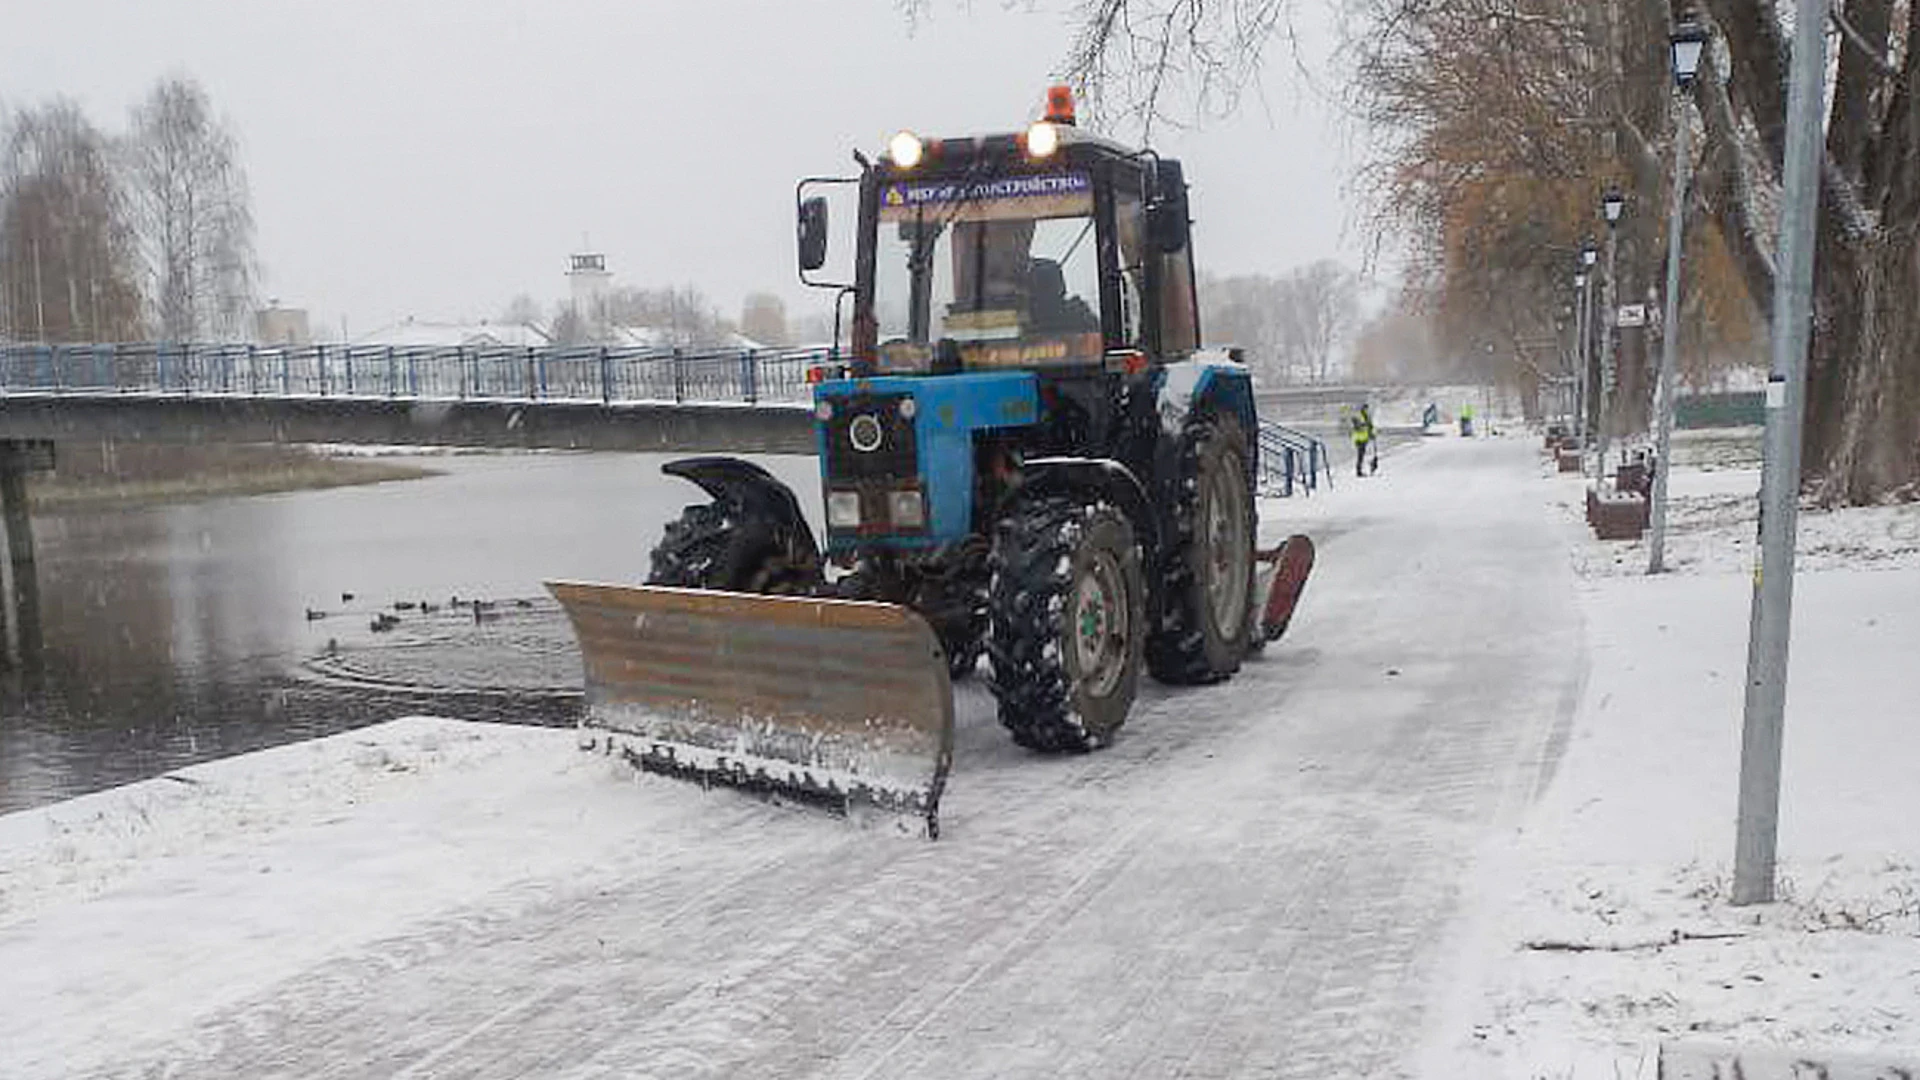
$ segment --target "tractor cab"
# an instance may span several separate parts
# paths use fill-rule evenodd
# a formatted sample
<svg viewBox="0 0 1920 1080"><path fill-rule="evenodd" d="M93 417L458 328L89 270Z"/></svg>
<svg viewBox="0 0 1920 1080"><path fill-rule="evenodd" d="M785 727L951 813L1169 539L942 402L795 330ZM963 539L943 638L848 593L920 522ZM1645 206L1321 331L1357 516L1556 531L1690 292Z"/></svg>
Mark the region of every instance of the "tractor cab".
<svg viewBox="0 0 1920 1080"><path fill-rule="evenodd" d="M859 185L851 365L854 376L947 374L1001 370L1084 371L1116 367L1137 371L1152 358L1178 358L1195 350L1198 336L1185 187L1179 163L1123 147L1077 128L1070 94L1061 86L1051 93L1047 115L1021 133L937 139L900 131L879 161L865 163ZM800 219L802 276L825 262L825 200L807 197L803 183Z"/></svg>

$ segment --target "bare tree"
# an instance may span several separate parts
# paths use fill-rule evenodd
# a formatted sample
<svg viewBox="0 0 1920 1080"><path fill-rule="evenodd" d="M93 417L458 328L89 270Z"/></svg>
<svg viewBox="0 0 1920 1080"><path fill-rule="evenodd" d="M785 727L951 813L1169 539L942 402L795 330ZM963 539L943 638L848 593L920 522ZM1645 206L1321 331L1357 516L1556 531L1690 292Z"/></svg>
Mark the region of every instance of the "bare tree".
<svg viewBox="0 0 1920 1080"><path fill-rule="evenodd" d="M8 332L14 337L46 341L108 341L137 337L140 307L133 238L127 224L125 203L112 165L110 145L72 102L58 101L18 114L11 123L0 159L0 287Z"/></svg>
<svg viewBox="0 0 1920 1080"><path fill-rule="evenodd" d="M1202 273L1198 288L1202 310L1201 325L1205 327L1210 344L1239 346L1260 378L1280 382L1290 381L1296 377L1289 367L1290 357L1282 323L1284 282L1274 276L1258 274L1221 277Z"/></svg>
<svg viewBox="0 0 1920 1080"><path fill-rule="evenodd" d="M1920 5L1907 0L1836 0L1831 11L1840 46L1829 84L1829 117L1823 166L1803 480L1824 503L1920 498L1920 275L1920 19ZM1700 83L1708 138L1697 194L1718 222L1756 302L1768 309L1774 268L1771 208L1778 198L1784 152L1788 45L1773 0L1706 0L1719 40Z"/></svg>
<svg viewBox="0 0 1920 1080"><path fill-rule="evenodd" d="M551 326L550 335L554 344L562 346L572 346L597 343L597 336L588 322L588 318L571 305L562 304L557 310Z"/></svg>
<svg viewBox="0 0 1920 1080"><path fill-rule="evenodd" d="M1418 297L1408 296L1398 305L1380 313L1357 332L1353 348L1352 377L1359 382L1373 384L1433 383L1451 381L1456 374L1436 350L1430 321L1418 311Z"/></svg>
<svg viewBox="0 0 1920 1080"><path fill-rule="evenodd" d="M1280 315L1288 355L1316 381L1325 382L1330 378L1333 357L1356 323L1359 311L1359 283L1353 272L1333 260L1322 260L1292 272L1285 280Z"/></svg>
<svg viewBox="0 0 1920 1080"><path fill-rule="evenodd" d="M670 286L656 289L621 287L611 290L603 300L599 323L610 326L644 327L660 332L667 342L676 346L693 347L723 344L735 329L732 323L719 313L700 290L692 286Z"/></svg>
<svg viewBox="0 0 1920 1080"><path fill-rule="evenodd" d="M539 304L529 295L523 293L515 296L501 313L500 321L508 325L527 326L535 326L541 322L541 310Z"/></svg>
<svg viewBox="0 0 1920 1080"><path fill-rule="evenodd" d="M1069 15L1076 32L1064 66L1066 75L1086 99L1090 110L1111 124L1136 127L1144 141L1158 125L1179 126L1187 116L1231 113L1245 88L1257 82L1268 44L1288 29L1294 0L1072 0Z"/></svg>
<svg viewBox="0 0 1920 1080"><path fill-rule="evenodd" d="M238 161L236 139L226 124L214 117L206 94L194 80L176 76L162 80L132 113L126 155L137 228L160 336L175 341L235 338L244 334L253 303L255 274L253 227L247 178Z"/></svg>

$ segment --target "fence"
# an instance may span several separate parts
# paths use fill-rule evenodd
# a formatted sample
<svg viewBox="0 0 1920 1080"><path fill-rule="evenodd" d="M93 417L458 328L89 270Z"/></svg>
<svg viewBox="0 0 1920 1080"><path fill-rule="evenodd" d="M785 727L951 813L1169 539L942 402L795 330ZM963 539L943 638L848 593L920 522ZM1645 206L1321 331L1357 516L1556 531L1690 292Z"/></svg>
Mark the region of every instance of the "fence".
<svg viewBox="0 0 1920 1080"><path fill-rule="evenodd" d="M1332 487L1332 470L1325 443L1318 438L1274 422L1260 421L1258 434L1263 485L1283 496L1292 497L1298 483L1309 495L1317 489L1320 475L1324 472L1328 486Z"/></svg>
<svg viewBox="0 0 1920 1080"><path fill-rule="evenodd" d="M0 393L137 394L191 396L324 397L595 402L802 403L811 400L806 370L832 359L827 348L705 351L654 348L462 346L452 347L403 347L368 345L270 346L139 343L131 344L0 344Z"/></svg>

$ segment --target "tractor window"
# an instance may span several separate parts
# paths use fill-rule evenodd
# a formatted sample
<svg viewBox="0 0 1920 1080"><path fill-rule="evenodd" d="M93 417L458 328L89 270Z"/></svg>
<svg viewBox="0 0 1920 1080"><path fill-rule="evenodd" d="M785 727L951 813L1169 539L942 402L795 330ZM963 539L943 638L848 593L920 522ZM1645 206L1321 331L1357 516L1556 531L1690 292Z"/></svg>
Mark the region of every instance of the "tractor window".
<svg viewBox="0 0 1920 1080"><path fill-rule="evenodd" d="M926 371L939 347L954 348L967 368L1044 366L1048 364L1098 362L1102 352L1098 254L1090 186L1084 175L1070 174L999 181L980 197L956 198L951 183L929 195L916 185L890 189L877 226L872 304L879 327L879 369L886 371Z"/></svg>
<svg viewBox="0 0 1920 1080"><path fill-rule="evenodd" d="M1138 346L1142 338L1142 298L1145 292L1146 257L1144 238L1144 214L1142 201L1137 194L1123 191L1116 194L1115 215L1120 263L1121 339L1123 344Z"/></svg>

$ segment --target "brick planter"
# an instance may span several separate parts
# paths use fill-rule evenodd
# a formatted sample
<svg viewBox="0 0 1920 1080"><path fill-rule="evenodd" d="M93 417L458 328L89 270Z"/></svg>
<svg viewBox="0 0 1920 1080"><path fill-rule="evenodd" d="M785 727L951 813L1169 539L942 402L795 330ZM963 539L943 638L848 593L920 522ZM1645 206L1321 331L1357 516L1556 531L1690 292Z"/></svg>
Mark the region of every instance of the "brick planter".
<svg viewBox="0 0 1920 1080"><path fill-rule="evenodd" d="M1602 540L1635 540L1640 538L1648 527L1650 509L1647 497L1637 492L1609 492L1599 493L1589 490L1589 520L1598 538Z"/></svg>

